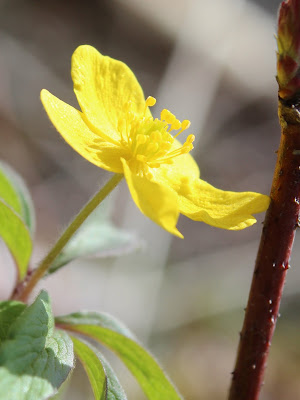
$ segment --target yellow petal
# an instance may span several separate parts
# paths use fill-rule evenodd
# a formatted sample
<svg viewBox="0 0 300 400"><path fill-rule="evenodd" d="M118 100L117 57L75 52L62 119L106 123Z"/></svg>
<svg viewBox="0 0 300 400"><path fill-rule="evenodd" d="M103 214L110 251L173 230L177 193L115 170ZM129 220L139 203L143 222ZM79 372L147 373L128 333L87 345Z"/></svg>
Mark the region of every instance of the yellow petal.
<svg viewBox="0 0 300 400"><path fill-rule="evenodd" d="M72 59L72 67L71 72L74 85L74 90L82 111L85 115L92 126L116 140L120 139L118 131L118 121L124 118L128 109L128 102L131 101L130 110L135 113L140 114L144 113L145 103L144 94L135 76L128 66L122 62L100 54L93 46L84 45L77 48L73 54Z"/></svg>
<svg viewBox="0 0 300 400"><path fill-rule="evenodd" d="M46 90L42 90L41 95L41 100L51 121L59 132L70 146L82 156L92 163L104 169L118 173L123 173L123 168L120 159L121 156L125 157L124 150L118 147L100 140L98 135L91 131L84 121L82 113L54 96ZM97 146L93 146L96 141Z"/></svg>
<svg viewBox="0 0 300 400"><path fill-rule="evenodd" d="M176 192L167 187L165 187L146 178L138 176L131 171L126 161L122 158L124 173L132 198L142 213L169 232L181 238L183 238L182 234L177 230L176 226L179 215L178 204Z"/></svg>
<svg viewBox="0 0 300 400"><path fill-rule="evenodd" d="M179 193L179 204L180 212L190 218L197 221L202 221L210 225L224 229L235 230L243 229L254 224L257 220L251 215L254 213L259 213L264 211L268 208L270 200L268 196L252 192L239 192L223 191L215 188L211 185L204 181L199 179L195 180L189 180L185 179Z"/></svg>

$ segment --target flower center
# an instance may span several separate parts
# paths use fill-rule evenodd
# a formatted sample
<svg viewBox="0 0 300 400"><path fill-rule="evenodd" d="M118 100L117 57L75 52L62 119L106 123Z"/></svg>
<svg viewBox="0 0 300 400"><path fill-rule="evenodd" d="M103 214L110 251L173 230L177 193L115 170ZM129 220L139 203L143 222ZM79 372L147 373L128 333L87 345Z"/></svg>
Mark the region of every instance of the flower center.
<svg viewBox="0 0 300 400"><path fill-rule="evenodd" d="M181 122L169 111L165 109L161 112L160 119L153 119L148 108L155 105L156 99L150 96L146 99L144 114L143 116L137 115L131 111L131 103L129 102L127 106L126 115L125 119L120 119L118 125L119 130L121 137L121 145L130 150L132 157L129 161L136 170L141 172L148 173L149 168L158 168L162 164L172 164L174 158L186 153L190 152L193 148L194 135L189 135L182 146L173 140L190 126L190 121L186 120ZM173 131L178 131L174 136L170 133Z"/></svg>

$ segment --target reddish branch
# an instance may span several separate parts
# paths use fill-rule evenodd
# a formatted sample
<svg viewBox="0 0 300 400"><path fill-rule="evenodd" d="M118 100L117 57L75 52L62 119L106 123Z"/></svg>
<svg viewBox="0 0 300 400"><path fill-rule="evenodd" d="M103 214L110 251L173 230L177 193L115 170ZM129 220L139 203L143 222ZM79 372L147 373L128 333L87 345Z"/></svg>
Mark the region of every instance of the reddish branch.
<svg viewBox="0 0 300 400"><path fill-rule="evenodd" d="M240 336L240 341L236 363L232 378L232 384L230 389L229 400L258 400L263 380L268 354L278 315L283 288L291 254L295 231L299 224L300 198L300 67L300 0L288 0L282 3L279 14L278 31L277 78L279 86L279 116L281 128L281 138L277 161L271 191L271 203L267 212L254 271L244 323Z"/></svg>
<svg viewBox="0 0 300 400"><path fill-rule="evenodd" d="M279 309L286 273L288 268L295 232L298 225L298 218L300 207L300 124L297 118L297 110L286 106L281 106L280 109L289 121L286 125L282 120L283 127L277 162L271 192L271 203L267 212L256 262L253 277L244 323L240 336L240 342L236 364L233 374L229 400L257 400L262 386L268 353L278 316ZM296 116L295 122L290 118Z"/></svg>

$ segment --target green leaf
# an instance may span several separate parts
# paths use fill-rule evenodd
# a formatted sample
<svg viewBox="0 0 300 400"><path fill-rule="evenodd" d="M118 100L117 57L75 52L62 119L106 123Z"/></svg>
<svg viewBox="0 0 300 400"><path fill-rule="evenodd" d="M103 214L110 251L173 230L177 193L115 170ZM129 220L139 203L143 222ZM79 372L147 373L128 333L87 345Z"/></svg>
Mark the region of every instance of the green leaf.
<svg viewBox="0 0 300 400"><path fill-rule="evenodd" d="M21 177L6 164L0 161L0 235L8 247L11 253L14 258L18 268L18 281L22 280L26 274L32 249L32 245L30 232L33 233L34 227L34 215L32 203L29 193Z"/></svg>
<svg viewBox="0 0 300 400"><path fill-rule="evenodd" d="M42 400L54 395L59 387L67 377L73 367L74 359L72 342L68 335L64 332L54 330L54 321L51 309L49 297L46 292L42 291L33 304L26 308L16 319L11 325L8 331L6 340L0 344L0 400Z"/></svg>
<svg viewBox="0 0 300 400"><path fill-rule="evenodd" d="M67 244L60 254L55 260L50 268L49 273L52 273L77 258L92 256L100 258L110 256L119 256L133 251L140 247L141 247L141 241L137 239L134 234L116 228L111 222L107 214L107 202L105 202L104 207L102 203L87 219L78 231Z"/></svg>
<svg viewBox="0 0 300 400"><path fill-rule="evenodd" d="M77 325L94 325L106 328L112 331L117 332L133 340L137 340L135 336L127 327L127 326L117 319L107 313L102 313L94 312L85 311L79 312L72 313L68 315L56 317L55 320L56 324L64 326L66 325L70 326Z"/></svg>
<svg viewBox="0 0 300 400"><path fill-rule="evenodd" d="M107 384L105 372L101 362L95 353L84 343L76 338L71 336L73 342L75 355L79 358L87 374L96 400L106 400L107 398L106 394L107 388Z"/></svg>
<svg viewBox="0 0 300 400"><path fill-rule="evenodd" d="M101 354L90 344L81 339L80 340L72 336L71 337L73 342L75 354L78 356L86 371L93 390L95 400L127 400L125 393L118 380L114 372L102 354Z"/></svg>
<svg viewBox="0 0 300 400"><path fill-rule="evenodd" d="M24 303L16 301L2 301L4 302L0 302L0 343L7 338L8 331L11 325L19 315L23 312L26 307Z"/></svg>
<svg viewBox="0 0 300 400"><path fill-rule="evenodd" d="M11 253L14 258L18 268L18 281L22 280L25 276L27 271L29 260L31 255L32 247L32 243L30 234L26 226L19 216L10 206L0 199L0 235L9 249Z"/></svg>
<svg viewBox="0 0 300 400"><path fill-rule="evenodd" d="M0 162L0 198L6 202L16 213L21 214L21 210L22 210L20 199L13 186L9 179L1 168L2 164Z"/></svg>
<svg viewBox="0 0 300 400"><path fill-rule="evenodd" d="M134 337L125 326L107 314L87 313L76 313L56 318L56 322L63 328L89 337L101 343L109 348L117 354L136 378L147 396L151 400L178 400L182 398L156 361L134 338Z"/></svg>
<svg viewBox="0 0 300 400"><path fill-rule="evenodd" d="M22 219L28 227L31 234L33 236L35 228L35 217L34 208L31 196L27 187L24 181L18 173L13 170L10 166L2 161L0 161L0 197L20 215Z"/></svg>

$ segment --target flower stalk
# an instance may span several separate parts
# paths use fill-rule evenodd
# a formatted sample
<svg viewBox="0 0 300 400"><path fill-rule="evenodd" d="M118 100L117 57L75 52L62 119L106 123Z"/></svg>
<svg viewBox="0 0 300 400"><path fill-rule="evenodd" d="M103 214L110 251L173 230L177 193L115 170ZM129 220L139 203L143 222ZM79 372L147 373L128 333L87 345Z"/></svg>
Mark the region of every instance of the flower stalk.
<svg viewBox="0 0 300 400"><path fill-rule="evenodd" d="M256 262L243 326L240 336L240 340L236 363L232 376L232 382L229 395L229 400L258 400L263 382L266 365L272 338L278 316L281 299L287 271L290 266L290 258L296 229L299 223L300 201L300 120L298 71L299 67L300 19L300 0L289 0L282 3L279 15L278 34L278 55L277 64L278 70L277 79L279 86L279 117L281 128L281 138L271 191L271 203L266 215Z"/></svg>
<svg viewBox="0 0 300 400"><path fill-rule="evenodd" d="M50 251L35 270L29 272L24 280L16 288L12 296L13 299L25 302L27 301L28 297L36 285L43 277L47 272L53 262L74 234L86 219L95 209L110 193L122 179L124 175L122 174L114 174L110 180L99 190L77 215L63 233Z"/></svg>

